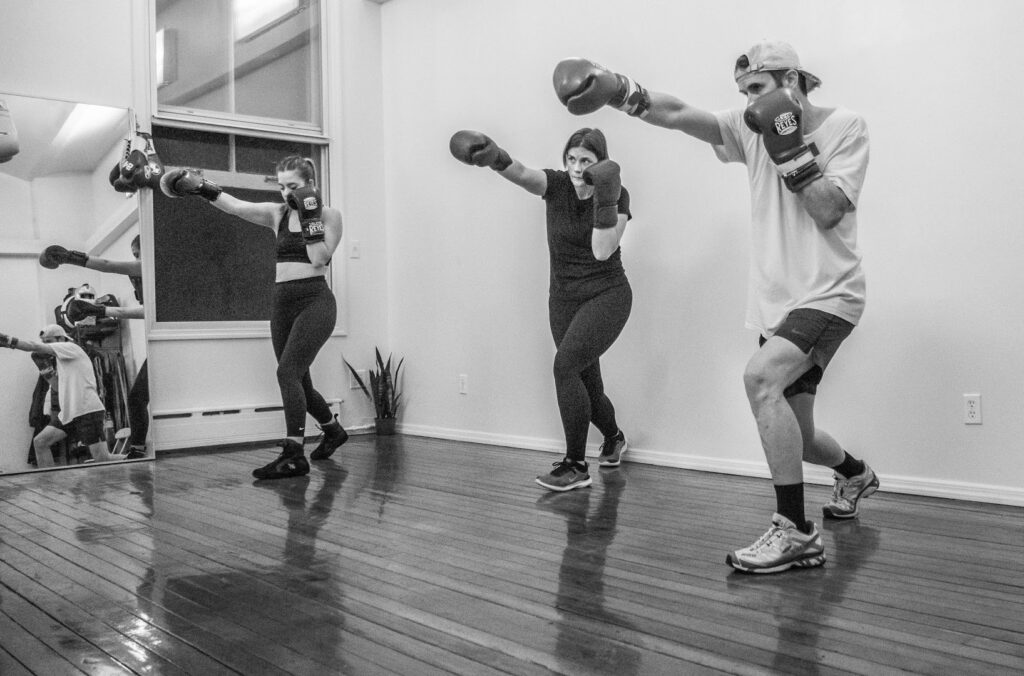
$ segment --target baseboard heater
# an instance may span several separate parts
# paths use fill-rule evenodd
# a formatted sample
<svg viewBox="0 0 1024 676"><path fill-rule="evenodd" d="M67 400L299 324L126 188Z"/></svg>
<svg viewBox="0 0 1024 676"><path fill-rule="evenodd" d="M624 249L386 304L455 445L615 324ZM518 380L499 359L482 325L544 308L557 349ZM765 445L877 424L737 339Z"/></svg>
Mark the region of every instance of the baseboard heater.
<svg viewBox="0 0 1024 676"><path fill-rule="evenodd" d="M151 436L155 450L159 451L275 440L283 436L284 429L283 406L270 404L255 404L242 406L214 407L178 410L154 411L152 415ZM343 399L327 399L333 413L339 413ZM311 435L317 433L316 422L308 416L306 429Z"/></svg>

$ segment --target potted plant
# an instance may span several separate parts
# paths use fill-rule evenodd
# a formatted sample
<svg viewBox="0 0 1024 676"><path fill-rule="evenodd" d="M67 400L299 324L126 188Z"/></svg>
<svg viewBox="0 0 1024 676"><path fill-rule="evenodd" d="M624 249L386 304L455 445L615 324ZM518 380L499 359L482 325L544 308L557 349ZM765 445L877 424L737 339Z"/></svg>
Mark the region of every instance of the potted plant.
<svg viewBox="0 0 1024 676"><path fill-rule="evenodd" d="M398 383L401 368L405 358L400 359L392 371L392 357L389 353L386 363L383 359L379 349L375 347L376 368L368 370L368 377L370 382L368 387L354 367L345 360L346 365L360 387L374 405L376 431L378 435L393 435L395 431L395 425L400 403L401 394Z"/></svg>

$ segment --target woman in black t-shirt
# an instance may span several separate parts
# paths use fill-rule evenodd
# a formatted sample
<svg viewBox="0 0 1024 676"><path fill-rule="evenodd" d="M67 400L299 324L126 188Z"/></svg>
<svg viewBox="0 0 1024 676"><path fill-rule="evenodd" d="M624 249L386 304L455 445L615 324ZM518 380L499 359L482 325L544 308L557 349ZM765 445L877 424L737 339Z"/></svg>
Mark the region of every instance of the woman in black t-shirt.
<svg viewBox="0 0 1024 676"><path fill-rule="evenodd" d="M584 450L591 421L604 436L599 457L599 466L617 467L628 444L616 421L614 408L604 391L599 359L619 335L631 311L632 293L621 262L619 244L630 215L628 191L620 184L618 164L608 159L606 138L599 129L584 128L573 133L561 153L565 170L533 169L524 166L482 133L464 130L453 135L450 145L451 154L464 163L493 169L503 177L545 200L550 265L549 320L557 351L554 362L554 376L558 403L566 440L566 457L555 464L553 471L537 477L536 482L549 490L566 491L592 485Z"/></svg>

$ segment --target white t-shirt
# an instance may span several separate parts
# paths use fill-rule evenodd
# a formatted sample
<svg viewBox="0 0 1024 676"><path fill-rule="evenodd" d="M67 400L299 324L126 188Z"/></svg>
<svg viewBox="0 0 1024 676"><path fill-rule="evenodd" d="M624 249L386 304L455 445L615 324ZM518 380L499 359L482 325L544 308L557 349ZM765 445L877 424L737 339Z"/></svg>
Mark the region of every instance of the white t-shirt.
<svg viewBox="0 0 1024 676"><path fill-rule="evenodd" d="M56 354L56 365L58 384L58 401L60 408L58 419L65 425L80 416L98 411L105 411L104 406L97 392L96 379L92 363L85 351L77 344L70 342L56 342L48 344Z"/></svg>
<svg viewBox="0 0 1024 676"><path fill-rule="evenodd" d="M804 143L814 143L819 152L816 160L825 178L842 190L855 209L846 213L838 225L830 230L821 229L801 205L797 196L785 187L758 134L751 131L742 120L743 109L716 113L723 141L713 149L721 161L746 163L750 183L752 220L752 248L746 319L746 326L767 337L773 335L790 311L797 308L819 309L856 324L862 315L865 301L865 281L857 239L856 209L868 162L869 141L866 123L858 114L837 107L813 132L804 135Z"/></svg>

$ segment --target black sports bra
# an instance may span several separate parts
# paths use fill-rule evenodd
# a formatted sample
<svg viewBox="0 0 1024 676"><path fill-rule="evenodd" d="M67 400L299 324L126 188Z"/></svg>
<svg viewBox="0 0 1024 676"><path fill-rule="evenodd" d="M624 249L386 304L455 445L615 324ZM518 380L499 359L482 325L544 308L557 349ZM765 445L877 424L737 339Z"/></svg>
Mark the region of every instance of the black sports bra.
<svg viewBox="0 0 1024 676"><path fill-rule="evenodd" d="M288 227L289 219L292 209L285 209L284 214L279 222L276 241L276 262L294 262L311 263L306 248L305 242L301 232L291 232Z"/></svg>

